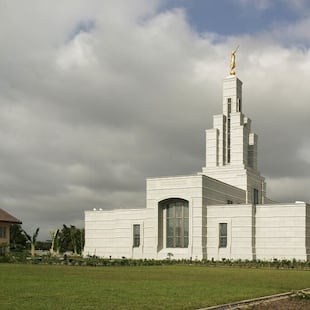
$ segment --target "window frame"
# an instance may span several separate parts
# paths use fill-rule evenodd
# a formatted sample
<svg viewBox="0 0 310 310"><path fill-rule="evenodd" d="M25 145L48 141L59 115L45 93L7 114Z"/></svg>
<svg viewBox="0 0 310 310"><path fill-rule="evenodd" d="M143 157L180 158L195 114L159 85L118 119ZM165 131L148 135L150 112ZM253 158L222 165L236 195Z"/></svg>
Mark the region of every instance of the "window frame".
<svg viewBox="0 0 310 310"><path fill-rule="evenodd" d="M237 98L237 112L242 112L241 109L242 111L242 106L241 99L239 98Z"/></svg>
<svg viewBox="0 0 310 310"><path fill-rule="evenodd" d="M187 200L181 199L173 199L166 201L163 207L166 209L166 248L188 248L189 244L189 204Z"/></svg>
<svg viewBox="0 0 310 310"><path fill-rule="evenodd" d="M136 248L140 247L141 243L141 225L139 224L133 224L133 247Z"/></svg>
<svg viewBox="0 0 310 310"><path fill-rule="evenodd" d="M228 240L228 223L221 222L223 223L219 223L219 248L227 248Z"/></svg>
<svg viewBox="0 0 310 310"><path fill-rule="evenodd" d="M256 205L260 203L259 194L259 190L255 188L253 190L253 204Z"/></svg>

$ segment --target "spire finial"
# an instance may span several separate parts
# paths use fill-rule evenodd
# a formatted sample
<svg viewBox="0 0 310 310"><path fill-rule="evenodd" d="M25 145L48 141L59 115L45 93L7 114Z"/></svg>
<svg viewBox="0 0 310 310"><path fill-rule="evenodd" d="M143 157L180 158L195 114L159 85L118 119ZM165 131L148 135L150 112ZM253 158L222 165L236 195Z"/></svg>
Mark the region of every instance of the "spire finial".
<svg viewBox="0 0 310 310"><path fill-rule="evenodd" d="M231 53L231 57L230 70L231 68L230 72L230 75L235 75L236 61L236 53L239 47L239 45L238 45L235 50L234 49Z"/></svg>

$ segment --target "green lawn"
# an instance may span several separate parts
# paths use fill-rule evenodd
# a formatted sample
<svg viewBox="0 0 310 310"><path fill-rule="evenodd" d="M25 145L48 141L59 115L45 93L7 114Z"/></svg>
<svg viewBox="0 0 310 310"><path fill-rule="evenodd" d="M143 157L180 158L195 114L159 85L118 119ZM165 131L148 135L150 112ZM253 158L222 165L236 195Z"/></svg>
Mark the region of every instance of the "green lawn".
<svg viewBox="0 0 310 310"><path fill-rule="evenodd" d="M9 264L0 264L0 309L155 309L193 309L240 300L310 287L310 271L252 269L219 267L181 266L180 265L166 266L122 267L93 267Z"/></svg>

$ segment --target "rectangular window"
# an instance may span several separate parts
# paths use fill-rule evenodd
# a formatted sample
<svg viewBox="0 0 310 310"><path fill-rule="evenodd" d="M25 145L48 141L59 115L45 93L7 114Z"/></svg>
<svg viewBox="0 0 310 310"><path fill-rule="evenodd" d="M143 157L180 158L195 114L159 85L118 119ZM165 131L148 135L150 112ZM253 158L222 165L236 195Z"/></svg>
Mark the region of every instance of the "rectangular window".
<svg viewBox="0 0 310 310"><path fill-rule="evenodd" d="M239 97L237 100L237 112L241 112L241 100Z"/></svg>
<svg viewBox="0 0 310 310"><path fill-rule="evenodd" d="M0 238L6 238L6 227L4 227L0 226Z"/></svg>
<svg viewBox="0 0 310 310"><path fill-rule="evenodd" d="M256 204L254 205L259 204L259 191L256 189L254 189L253 194L253 203Z"/></svg>
<svg viewBox="0 0 310 310"><path fill-rule="evenodd" d="M228 98L227 102L228 106L228 115L230 115L231 111L231 98Z"/></svg>
<svg viewBox="0 0 310 310"><path fill-rule="evenodd" d="M180 201L174 200L170 200L166 206L167 210L166 229L167 234L166 239L166 247L177 248L184 248L188 247L189 223L188 202L181 200Z"/></svg>
<svg viewBox="0 0 310 310"><path fill-rule="evenodd" d="M133 227L133 247L139 247L140 245L140 224L134 224Z"/></svg>
<svg viewBox="0 0 310 310"><path fill-rule="evenodd" d="M227 223L220 223L219 226L219 248L226 248L227 246Z"/></svg>
<svg viewBox="0 0 310 310"><path fill-rule="evenodd" d="M231 161L231 122L230 117L229 115L227 122L227 163L230 163Z"/></svg>

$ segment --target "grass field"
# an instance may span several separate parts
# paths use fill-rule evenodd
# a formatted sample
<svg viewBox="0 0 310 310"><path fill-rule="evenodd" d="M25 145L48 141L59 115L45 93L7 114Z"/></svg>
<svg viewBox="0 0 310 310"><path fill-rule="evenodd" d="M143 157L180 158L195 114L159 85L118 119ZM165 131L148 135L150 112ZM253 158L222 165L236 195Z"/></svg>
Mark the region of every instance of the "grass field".
<svg viewBox="0 0 310 310"><path fill-rule="evenodd" d="M166 266L122 267L90 267L12 264L0 264L0 309L118 309L193 309L240 300L310 287L310 271L263 269L249 269L243 268L184 266L180 265Z"/></svg>

